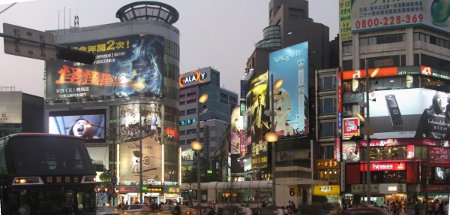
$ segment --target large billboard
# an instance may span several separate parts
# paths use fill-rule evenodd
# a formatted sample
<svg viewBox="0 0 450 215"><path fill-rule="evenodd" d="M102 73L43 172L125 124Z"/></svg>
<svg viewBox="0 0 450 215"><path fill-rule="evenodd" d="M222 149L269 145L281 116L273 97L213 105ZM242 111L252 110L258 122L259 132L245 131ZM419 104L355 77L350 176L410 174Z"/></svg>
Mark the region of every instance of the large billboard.
<svg viewBox="0 0 450 215"><path fill-rule="evenodd" d="M450 132L448 118L449 110L449 93L442 92L429 89L419 88L413 89L386 90L378 91L373 91L370 95L369 103L370 125L374 130L374 134L372 138L382 139L387 138L409 138L413 137L422 138L428 138L448 140Z"/></svg>
<svg viewBox="0 0 450 215"><path fill-rule="evenodd" d="M162 95L162 91L164 64L164 38L159 36L151 35L133 35L122 37L69 44L67 44L73 48L80 50L92 52L96 55L96 60L92 65L88 65L66 61L59 60L46 62L46 100L55 102L75 99L88 100L108 99L114 97L151 96L158 96Z"/></svg>
<svg viewBox="0 0 450 215"><path fill-rule="evenodd" d="M268 71L251 80L248 85L249 93L247 94L248 100L248 104L250 108L250 123L248 124L249 128L246 130L250 131L250 136L252 143L252 168L264 168L268 166L268 162L267 158L268 154L267 143L265 140L264 136L269 130L269 117L264 112L269 109L269 101L267 100L268 78Z"/></svg>
<svg viewBox="0 0 450 215"><path fill-rule="evenodd" d="M284 81L280 88L274 90L274 110L275 114L274 125L275 132L277 132L279 136L294 135L299 135L307 134L309 130L307 121L308 111L308 42L305 42L270 53L269 58L269 67L270 75L273 75L273 79L274 83L279 80Z"/></svg>
<svg viewBox="0 0 450 215"><path fill-rule="evenodd" d="M142 155L142 171L144 184L148 181L155 181L157 182L162 180L162 146L160 142L161 140L161 107L157 104L151 103L149 104L128 104L120 106L120 137L121 141L119 153L120 163L120 177L122 185L130 185L139 183L140 165L140 159ZM142 140L142 154L139 148Z"/></svg>
<svg viewBox="0 0 450 215"><path fill-rule="evenodd" d="M449 5L448 1L424 0L406 0L382 1L352 0L352 14L351 18L352 22L352 32L358 32L379 29L383 29L383 30L402 27L423 26L433 28L447 33L450 32Z"/></svg>
<svg viewBox="0 0 450 215"><path fill-rule="evenodd" d="M87 142L105 142L106 111L103 109L96 110L69 111L54 111L49 113L49 134L59 134L75 136L82 138Z"/></svg>

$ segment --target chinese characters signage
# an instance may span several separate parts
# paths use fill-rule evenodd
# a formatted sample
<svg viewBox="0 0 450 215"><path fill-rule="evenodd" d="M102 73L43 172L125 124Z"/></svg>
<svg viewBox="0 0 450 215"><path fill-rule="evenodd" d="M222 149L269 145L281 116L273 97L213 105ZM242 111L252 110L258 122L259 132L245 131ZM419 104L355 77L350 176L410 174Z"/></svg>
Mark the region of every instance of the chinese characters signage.
<svg viewBox="0 0 450 215"><path fill-rule="evenodd" d="M423 0L389 0L377 1L355 0L351 4L352 9L351 13L352 31L359 32L374 29L387 29L423 25L437 29L448 33L450 30L448 11L448 4L443 1Z"/></svg>

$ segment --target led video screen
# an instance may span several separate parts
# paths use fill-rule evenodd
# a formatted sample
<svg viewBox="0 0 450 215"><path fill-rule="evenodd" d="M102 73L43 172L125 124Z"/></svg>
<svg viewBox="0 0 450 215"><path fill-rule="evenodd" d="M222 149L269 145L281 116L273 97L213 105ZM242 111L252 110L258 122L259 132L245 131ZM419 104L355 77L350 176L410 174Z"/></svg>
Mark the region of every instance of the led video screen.
<svg viewBox="0 0 450 215"><path fill-rule="evenodd" d="M74 99L78 99L91 101L107 99L117 97L154 96L162 96L162 91L164 64L164 38L159 36L151 35L133 35L122 37L68 44L72 48L84 51L93 52L96 56L96 60L92 65L88 65L66 61L58 60L50 62L46 62L46 98L48 101L59 102Z"/></svg>
<svg viewBox="0 0 450 215"><path fill-rule="evenodd" d="M429 89L416 88L414 89L408 89L373 91L370 95L369 103L370 115L370 124L374 131L373 138L381 139L392 138L410 138L414 137L421 138L430 138L435 139L448 140L450 132L448 126L448 122L446 117L449 113L449 93L442 92Z"/></svg>
<svg viewBox="0 0 450 215"><path fill-rule="evenodd" d="M103 108L98 110L69 111L65 111L49 112L49 134L57 134L70 135L79 137L83 138L87 142L105 142L105 130L106 122L105 120L106 112Z"/></svg>
<svg viewBox="0 0 450 215"><path fill-rule="evenodd" d="M270 75L273 75L274 89L273 87L274 99L274 128L279 136L296 135L306 135L309 133L307 117L308 115L308 59L308 42L305 42L270 53L269 58L269 69ZM282 83L278 89L277 85L281 83Z"/></svg>

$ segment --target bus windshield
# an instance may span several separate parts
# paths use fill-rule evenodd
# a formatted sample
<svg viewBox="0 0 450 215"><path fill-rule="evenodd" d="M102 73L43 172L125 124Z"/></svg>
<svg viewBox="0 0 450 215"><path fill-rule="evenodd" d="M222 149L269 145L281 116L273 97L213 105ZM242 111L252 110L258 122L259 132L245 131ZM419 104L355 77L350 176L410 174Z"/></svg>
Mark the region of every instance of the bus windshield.
<svg viewBox="0 0 450 215"><path fill-rule="evenodd" d="M76 175L96 175L95 171L89 162L90 160L89 156L83 142L77 139L73 138L54 137L50 138L44 136L38 137L21 136L14 138L10 148L14 162L14 172L18 175L26 176L37 175L55 175L59 174Z"/></svg>

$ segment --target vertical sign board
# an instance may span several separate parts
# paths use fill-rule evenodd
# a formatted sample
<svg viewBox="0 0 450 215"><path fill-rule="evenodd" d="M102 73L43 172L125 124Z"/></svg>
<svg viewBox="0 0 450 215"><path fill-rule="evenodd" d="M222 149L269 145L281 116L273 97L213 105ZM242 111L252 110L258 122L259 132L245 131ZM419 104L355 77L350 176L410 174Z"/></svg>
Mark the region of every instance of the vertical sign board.
<svg viewBox="0 0 450 215"><path fill-rule="evenodd" d="M337 161L341 161L341 144L342 124L342 105L343 101L342 94L342 72L338 70L337 73L337 88L338 86L337 93L337 120L338 124L337 129L337 134L335 149L335 158Z"/></svg>
<svg viewBox="0 0 450 215"><path fill-rule="evenodd" d="M280 80L284 81L280 88L274 90L274 109L275 113L274 126L275 132L277 132L279 136L294 135L307 135L309 130L308 119L308 75L308 42L298 44L273 52L269 54L269 67L270 75L273 75L274 83Z"/></svg>
<svg viewBox="0 0 450 215"><path fill-rule="evenodd" d="M265 110L269 109L269 103L267 99L268 79L268 72L266 72L252 79L249 83L249 99L247 104L250 108L250 120L248 124L248 128L250 132L249 136L252 141L252 166L253 170L261 168L264 168L268 166L268 156L267 143L264 138L264 136L268 130L269 121L269 117L264 114Z"/></svg>
<svg viewBox="0 0 450 215"><path fill-rule="evenodd" d="M352 29L351 16L352 12L351 5L352 0L339 0L339 13L340 21L339 19L340 35L340 41L341 43L346 42L352 40L352 32L351 34Z"/></svg>

